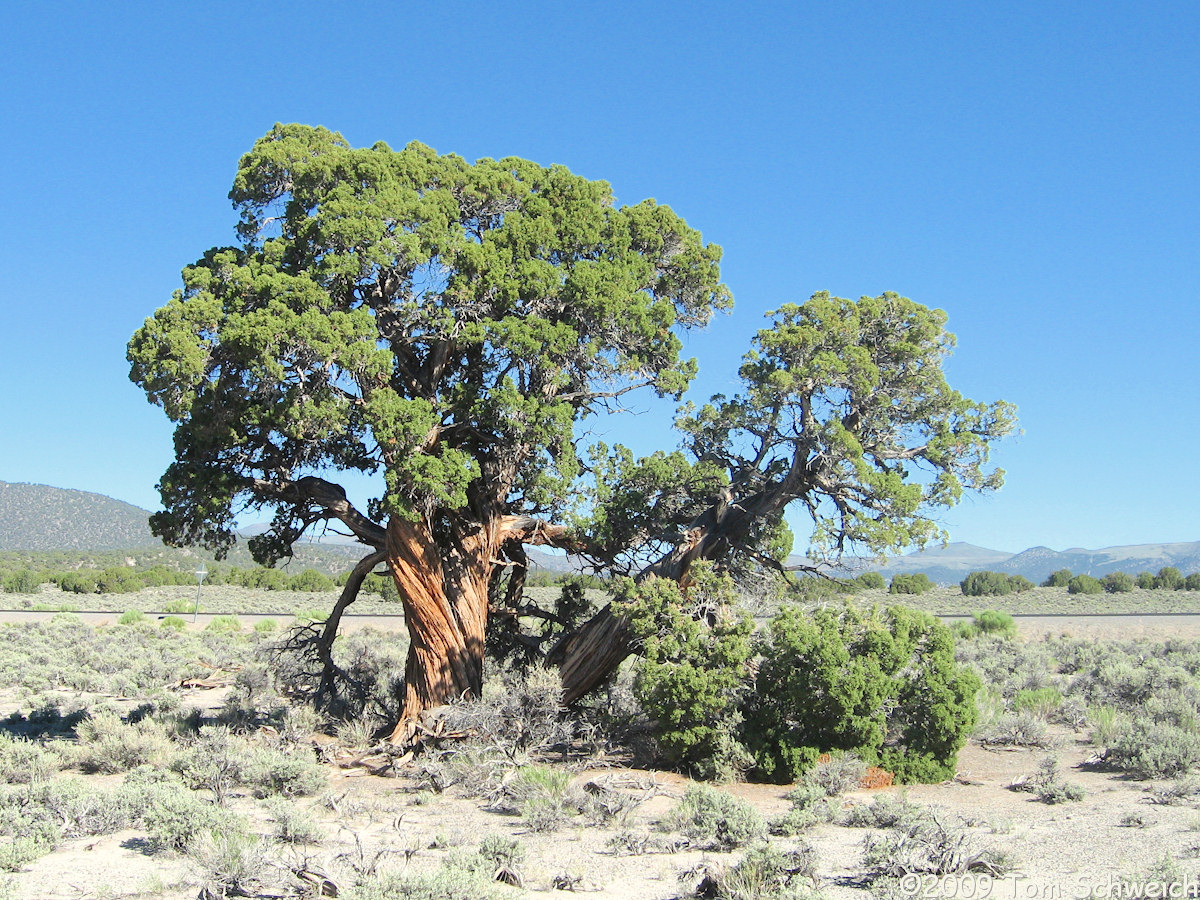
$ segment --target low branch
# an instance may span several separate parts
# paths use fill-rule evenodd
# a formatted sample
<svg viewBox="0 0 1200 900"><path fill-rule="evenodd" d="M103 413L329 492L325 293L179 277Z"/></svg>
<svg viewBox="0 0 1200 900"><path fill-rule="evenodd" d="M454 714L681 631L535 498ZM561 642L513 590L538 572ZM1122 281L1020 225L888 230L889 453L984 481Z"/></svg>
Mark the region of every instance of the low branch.
<svg viewBox="0 0 1200 900"><path fill-rule="evenodd" d="M298 506L313 505L320 506L328 518L336 518L343 522L360 542L377 549L382 549L386 540L386 530L366 517L349 502L343 488L339 485L314 476L307 476L294 481L276 482L264 479L253 479L252 489L262 496L269 497Z"/></svg>

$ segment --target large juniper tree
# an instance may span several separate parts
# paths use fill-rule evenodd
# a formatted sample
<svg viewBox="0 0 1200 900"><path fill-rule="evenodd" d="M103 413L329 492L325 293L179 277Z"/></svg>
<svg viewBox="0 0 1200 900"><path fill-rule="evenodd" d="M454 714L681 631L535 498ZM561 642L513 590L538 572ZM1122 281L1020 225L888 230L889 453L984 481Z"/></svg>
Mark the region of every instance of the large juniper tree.
<svg viewBox="0 0 1200 900"><path fill-rule="evenodd" d="M183 288L136 333L130 343L131 376L176 424L176 457L159 484L165 510L152 516L153 530L170 543L229 548L236 516L247 507L272 511L271 527L250 546L259 562L274 563L307 529L338 519L367 547L322 635L325 661L340 614L374 566L385 560L400 590L411 639L404 716L480 689L489 604L513 607L520 598L527 544L571 548L605 571L686 581L695 560L775 566L789 544L782 512L797 503L813 517L815 554L837 556L849 546L890 550L936 537L931 510L956 502L963 488L995 488L1000 474L985 471L989 443L1013 427L1008 405L969 402L946 385L940 363L952 345L943 314L891 294L854 302L818 295L803 306L784 305L760 334L741 371L745 391L681 413L682 449L637 460L623 448L600 448L581 462L576 424L639 387L677 398L696 369L679 358L681 329L701 325L731 301L717 271L720 253L667 207L652 202L616 207L608 185L518 159L466 161L421 146L352 148L339 135L320 128L277 126L243 158L230 196L240 214L239 246L211 250L183 272ZM572 701L603 681L633 648L623 611L610 607L542 652L562 667L565 700ZM379 496L365 511L354 508L334 479L339 470L381 475ZM583 515L565 512L582 496Z"/></svg>

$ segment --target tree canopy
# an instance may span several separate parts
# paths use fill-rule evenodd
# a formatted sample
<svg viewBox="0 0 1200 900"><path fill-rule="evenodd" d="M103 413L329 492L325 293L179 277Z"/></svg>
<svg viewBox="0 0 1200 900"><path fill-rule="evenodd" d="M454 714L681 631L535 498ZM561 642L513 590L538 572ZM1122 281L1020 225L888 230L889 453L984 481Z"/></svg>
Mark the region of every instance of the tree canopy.
<svg viewBox="0 0 1200 900"><path fill-rule="evenodd" d="M719 273L720 253L668 207L649 201L619 207L608 185L520 159L467 161L423 146L352 148L341 136L321 128L279 124L242 158L230 196L239 214L239 246L212 249L183 271L183 288L131 338L131 376L176 424L175 459L159 483L165 509L151 518L154 531L170 543L229 548L236 518L247 509L271 512L271 527L252 542L256 560L273 563L316 523L338 518L370 550L353 574L324 633L326 652L342 610L377 562L387 562L404 603L412 647L406 672L406 715L480 688L488 611L520 602L527 544L567 547L603 573L668 578L686 588L693 563L781 568L792 543L783 512L795 504L812 518L812 568L853 548L883 553L940 537L936 514L969 490L994 490L1003 476L987 467L989 445L1014 427L1010 405L969 401L947 385L941 364L955 343L943 314L893 293L851 301L822 293L772 312L740 367L741 391L679 410L680 446L639 458L623 446L580 449L580 419L620 407L622 395L639 388L679 399L696 371L696 361L680 359L681 330L702 325L732 302ZM611 607L539 652L560 665L568 702L601 683L636 642L622 611ZM339 470L375 473L381 490L365 511L353 508L335 479Z"/></svg>

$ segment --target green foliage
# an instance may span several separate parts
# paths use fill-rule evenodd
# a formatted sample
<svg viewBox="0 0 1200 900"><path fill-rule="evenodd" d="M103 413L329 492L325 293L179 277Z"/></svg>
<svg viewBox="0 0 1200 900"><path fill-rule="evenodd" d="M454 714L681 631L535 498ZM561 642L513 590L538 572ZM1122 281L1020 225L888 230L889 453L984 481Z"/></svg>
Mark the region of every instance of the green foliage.
<svg viewBox="0 0 1200 900"><path fill-rule="evenodd" d="M918 595L933 589L934 585L925 573L904 573L894 575L889 587L889 593L895 595Z"/></svg>
<svg viewBox="0 0 1200 900"><path fill-rule="evenodd" d="M1069 594L1098 594L1103 593L1104 589L1100 581L1092 576L1084 574L1072 576L1067 585Z"/></svg>
<svg viewBox="0 0 1200 900"><path fill-rule="evenodd" d="M1158 779L1179 776L1200 767L1200 735L1191 727L1185 727L1165 721L1154 722L1148 725L1142 720L1136 726L1131 722L1121 729L1107 749L1104 761L1118 770L1128 772L1139 778Z"/></svg>
<svg viewBox="0 0 1200 900"><path fill-rule="evenodd" d="M988 571L976 571L969 574L960 584L961 593L965 596L1003 596L1015 593L1022 593L1033 589L1032 583L1020 575L1007 575L1003 573Z"/></svg>
<svg viewBox="0 0 1200 900"><path fill-rule="evenodd" d="M178 788L159 791L142 817L151 843L157 847L179 853L186 852L201 835L242 830L241 820L235 815L222 807L206 801L189 790Z"/></svg>
<svg viewBox="0 0 1200 900"><path fill-rule="evenodd" d="M183 289L133 336L129 346L131 376L177 425L177 458L161 482L165 509L151 518L152 529L172 542L196 541L223 552L233 541L233 502L242 493L279 511L271 529L251 542L257 559L279 559L302 530L307 502L286 503L272 484L259 489L251 479L316 468L383 471L388 486L379 512L404 515L465 509L469 494L503 488L540 507L562 501L581 469L572 441L574 422L598 404L597 385L648 383L661 394L676 395L685 388L696 366L679 360L678 328L701 324L731 301L717 271L720 253L667 208L649 200L629 208L615 205L609 185L514 158L468 162L413 142L398 152L381 143L357 150L332 131L279 124L242 158L231 195L240 214L240 247L212 250L183 273Z"/></svg>
<svg viewBox="0 0 1200 900"><path fill-rule="evenodd" d="M1002 573L987 571L976 571L968 574L966 578L959 585L964 596L1002 596L1014 592L1008 576Z"/></svg>
<svg viewBox="0 0 1200 900"><path fill-rule="evenodd" d="M241 624L237 617L232 615L215 615L206 626L205 630L216 633L222 633L239 632L241 629Z"/></svg>
<svg viewBox="0 0 1200 900"><path fill-rule="evenodd" d="M1123 572L1113 572L1104 576L1100 581L1105 592L1110 593L1130 593L1134 588L1135 583L1133 577L1127 573Z"/></svg>
<svg viewBox="0 0 1200 900"><path fill-rule="evenodd" d="M313 569L309 568L298 574L291 577L288 582L288 589L301 592L325 592L335 590L335 581L324 574Z"/></svg>
<svg viewBox="0 0 1200 900"><path fill-rule="evenodd" d="M60 757L54 750L22 738L15 738L4 732L0 732L0 782L7 784L26 784L44 780L56 772L60 764Z"/></svg>
<svg viewBox="0 0 1200 900"><path fill-rule="evenodd" d="M625 604L634 637L639 641L642 652L633 689L644 711L656 722L659 747L670 763L690 767L703 777L732 777L746 763L745 754L734 738L740 721L738 706L740 690L747 679L747 665L751 651L752 622L747 615L736 615L732 609L736 595L730 578L717 574L708 566L693 567L693 582L685 595L674 581L654 578L639 585L627 582L618 588L617 600Z"/></svg>
<svg viewBox="0 0 1200 900"><path fill-rule="evenodd" d="M734 867L709 871L691 896L708 900L818 900L822 895L816 888L818 881L816 852L810 847L803 845L785 852L769 843L750 848Z"/></svg>
<svg viewBox="0 0 1200 900"><path fill-rule="evenodd" d="M855 581L864 589L883 589L887 587L887 583L883 575L878 572L866 572L856 577Z"/></svg>
<svg viewBox="0 0 1200 900"><path fill-rule="evenodd" d="M140 609L131 609L126 611L118 618L118 624L123 625L131 625L141 623L145 621L145 616Z"/></svg>
<svg viewBox="0 0 1200 900"><path fill-rule="evenodd" d="M749 802L706 785L696 784L689 787L681 800L671 812L666 820L669 825L682 833L693 847L723 851L729 851L749 844L765 835L766 827L764 820Z"/></svg>
<svg viewBox="0 0 1200 900"><path fill-rule="evenodd" d="M1191 573L1184 579L1184 589L1188 591L1200 591L1200 573Z"/></svg>
<svg viewBox="0 0 1200 900"><path fill-rule="evenodd" d="M980 633L1006 638L1016 638L1016 625L1012 616L1005 613L992 610L985 610L973 616L973 624Z"/></svg>
<svg viewBox="0 0 1200 900"><path fill-rule="evenodd" d="M753 693L747 700L745 740L755 757L758 775L779 782L795 780L814 764L822 751L852 751L871 764L878 764L895 773L899 781L939 781L953 774L958 752L974 723L978 677L955 664L952 633L932 616L899 607L865 612L850 606L816 609L811 615L786 605L773 620L759 648L762 658Z"/></svg>
<svg viewBox="0 0 1200 900"><path fill-rule="evenodd" d="M382 573L371 573L364 580L360 592L365 593L371 593L379 595L384 600L400 603L400 597L394 579L390 574Z"/></svg>
<svg viewBox="0 0 1200 900"><path fill-rule="evenodd" d="M1042 586L1047 587L1067 587L1074 574L1068 569L1061 569L1051 573L1043 583Z"/></svg>
<svg viewBox="0 0 1200 900"><path fill-rule="evenodd" d="M171 629L177 631L182 631L186 629L187 625L186 621L179 616L169 615L162 618L160 622L160 627L164 629Z"/></svg>
<svg viewBox="0 0 1200 900"><path fill-rule="evenodd" d="M1154 585L1156 589L1169 590L1180 590L1184 585L1184 579L1178 568L1169 566L1161 568L1155 576Z"/></svg>
<svg viewBox="0 0 1200 900"><path fill-rule="evenodd" d="M760 503L762 498L801 497L815 527L810 545L815 556L836 556L849 542L879 552L928 543L943 536L930 510L956 504L964 491L998 488L1004 473L986 468L990 443L1014 428L1014 410L1008 403L980 404L965 398L946 384L942 363L953 347L954 337L945 330L946 315L891 292L854 301L819 292L802 305L785 304L770 314L772 327L759 331L739 373L744 389L734 397L715 397L701 408L686 407L677 421L693 459L720 463L734 491L732 502ZM918 466L932 473L930 478L911 478Z"/></svg>
<svg viewBox="0 0 1200 900"><path fill-rule="evenodd" d="M1137 575L1136 584L1138 588L1150 590L1156 588L1156 583L1155 576L1149 572L1142 572Z"/></svg>
<svg viewBox="0 0 1200 900"><path fill-rule="evenodd" d="M1019 690L1013 701L1013 708L1018 712L1027 710L1040 717L1048 719L1062 705L1063 699L1062 693L1056 688L1048 686L1039 688L1030 688Z"/></svg>
<svg viewBox="0 0 1200 900"><path fill-rule="evenodd" d="M24 568L6 575L0 582L0 586L4 592L26 594L37 594L43 581L42 574L31 569Z"/></svg>

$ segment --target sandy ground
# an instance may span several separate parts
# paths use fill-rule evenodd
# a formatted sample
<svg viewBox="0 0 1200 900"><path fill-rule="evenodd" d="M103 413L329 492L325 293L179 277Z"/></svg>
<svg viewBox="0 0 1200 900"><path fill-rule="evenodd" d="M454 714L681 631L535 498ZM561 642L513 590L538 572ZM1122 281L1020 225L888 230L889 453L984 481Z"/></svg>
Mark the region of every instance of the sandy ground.
<svg viewBox="0 0 1200 900"><path fill-rule="evenodd" d="M666 900L682 896L688 885L679 875L702 864L732 865L740 854L687 851L619 857L607 845L620 830L649 833L684 793L688 781L679 775L614 768L575 768L574 784L598 783L645 798L624 825L589 826L576 819L552 834L532 833L518 816L488 810L482 801L455 793L430 794L413 766L388 779L330 767L330 789L324 801L299 800L326 834L321 847L275 849L277 865L306 864L345 885L353 881L355 865L414 872L436 868L451 852L474 849L485 834L498 833L520 840L527 852L520 869L528 893L550 892L555 879L569 878L577 891L593 891L618 900ZM987 882L980 877L914 884L911 896L981 898L1078 898L1116 883L1124 884L1165 855L1186 860L1200 854L1200 816L1194 803L1165 807L1150 803L1152 784L1128 780L1115 774L1075 769L1092 749L1065 730L1057 754L1066 778L1087 790L1084 801L1051 806L1007 788L1015 778L1033 773L1046 751L989 750L969 745L961 755L958 780L942 784L888 789L937 810L942 820L965 828L975 846L1007 849L1017 861L1013 872ZM30 900L137 897L195 898L197 873L179 856L148 852L140 834L132 832L73 841L13 877L13 896ZM823 824L802 838L772 838L786 849L805 839L817 849L826 895L846 900L866 900L873 895L863 879L862 852L866 829ZM751 801L768 819L788 810L787 786L739 784L722 788ZM881 791L862 791L845 796L844 806L871 802ZM270 821L259 820L260 830L269 831Z"/></svg>

